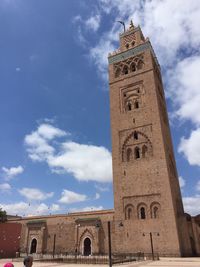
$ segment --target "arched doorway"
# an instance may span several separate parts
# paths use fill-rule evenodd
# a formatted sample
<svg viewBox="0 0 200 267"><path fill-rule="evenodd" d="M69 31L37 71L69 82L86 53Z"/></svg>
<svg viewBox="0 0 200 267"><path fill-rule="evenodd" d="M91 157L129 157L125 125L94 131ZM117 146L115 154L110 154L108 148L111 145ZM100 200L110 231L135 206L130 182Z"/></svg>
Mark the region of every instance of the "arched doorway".
<svg viewBox="0 0 200 267"><path fill-rule="evenodd" d="M31 242L30 254L36 253L37 244L37 240L34 238Z"/></svg>
<svg viewBox="0 0 200 267"><path fill-rule="evenodd" d="M91 255L91 242L90 238L86 237L88 238L85 238L84 242L84 246L83 250L84 254L83 252L84 256L88 256Z"/></svg>

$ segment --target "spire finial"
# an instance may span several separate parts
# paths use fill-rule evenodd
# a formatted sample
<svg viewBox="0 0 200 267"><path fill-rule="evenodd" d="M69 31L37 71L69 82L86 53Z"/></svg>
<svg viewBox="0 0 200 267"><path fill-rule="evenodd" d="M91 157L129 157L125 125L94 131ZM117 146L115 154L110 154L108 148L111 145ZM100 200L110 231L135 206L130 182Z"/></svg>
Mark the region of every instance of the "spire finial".
<svg viewBox="0 0 200 267"><path fill-rule="evenodd" d="M130 30L134 29L134 25L132 20L131 19L129 28Z"/></svg>

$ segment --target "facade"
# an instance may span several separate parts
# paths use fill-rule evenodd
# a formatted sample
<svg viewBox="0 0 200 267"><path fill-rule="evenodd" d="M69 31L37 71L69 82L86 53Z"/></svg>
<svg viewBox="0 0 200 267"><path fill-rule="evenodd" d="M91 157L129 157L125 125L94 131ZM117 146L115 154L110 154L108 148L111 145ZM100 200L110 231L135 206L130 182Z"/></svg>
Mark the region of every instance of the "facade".
<svg viewBox="0 0 200 267"><path fill-rule="evenodd" d="M130 28L120 35L120 49L108 56L109 67L110 103L111 117L113 172L114 200L114 210L73 213L65 215L58 215L24 218L9 221L21 222L22 226L20 251L26 253L41 253L45 254L74 253L86 255L108 253L108 222L111 222L111 230L112 250L116 253L132 253L140 251L146 253L151 251L150 237L152 237L155 251L161 255L180 256L196 254L200 255L200 237L199 216L193 218L189 215L184 214L182 201L168 120L160 67L149 40L144 38L140 27L134 27L132 23Z"/></svg>

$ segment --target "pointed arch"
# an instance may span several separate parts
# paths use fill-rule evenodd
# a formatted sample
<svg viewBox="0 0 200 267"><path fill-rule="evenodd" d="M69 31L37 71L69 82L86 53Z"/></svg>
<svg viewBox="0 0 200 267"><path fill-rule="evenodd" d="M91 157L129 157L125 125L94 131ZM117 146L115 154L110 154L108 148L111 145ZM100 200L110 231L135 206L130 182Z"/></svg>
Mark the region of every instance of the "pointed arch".
<svg viewBox="0 0 200 267"><path fill-rule="evenodd" d="M118 78L119 77L121 73L121 69L119 68L117 68L115 72L115 78Z"/></svg>
<svg viewBox="0 0 200 267"><path fill-rule="evenodd" d="M137 69L140 70L142 69L144 64L142 60L140 59L137 64Z"/></svg>
<svg viewBox="0 0 200 267"><path fill-rule="evenodd" d="M135 72L136 70L136 66L135 62L132 62L130 66L130 70L131 72Z"/></svg>
<svg viewBox="0 0 200 267"><path fill-rule="evenodd" d="M129 72L128 66L126 65L124 65L122 72L124 75L128 74Z"/></svg>

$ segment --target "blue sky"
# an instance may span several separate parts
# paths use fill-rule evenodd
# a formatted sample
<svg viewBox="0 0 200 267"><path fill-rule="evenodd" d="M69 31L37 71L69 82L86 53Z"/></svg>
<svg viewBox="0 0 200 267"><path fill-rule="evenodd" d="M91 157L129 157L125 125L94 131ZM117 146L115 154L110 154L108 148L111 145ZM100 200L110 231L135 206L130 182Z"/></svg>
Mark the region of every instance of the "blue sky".
<svg viewBox="0 0 200 267"><path fill-rule="evenodd" d="M141 25L144 35L150 37L162 68L163 77L178 169L185 210L193 214L199 213L200 201L200 97L200 78L199 74L200 64L200 36L199 32L200 18L200 4L198 0L155 1L109 0L78 0L72 1L58 0L0 0L0 118L1 123L0 140L0 206L10 214L27 215L35 215L72 212L78 210L93 210L113 208L109 100L107 69L107 54L118 48L118 34L123 30L116 20L124 20L127 25L132 18L135 25Z"/></svg>

